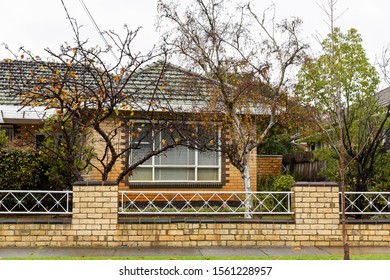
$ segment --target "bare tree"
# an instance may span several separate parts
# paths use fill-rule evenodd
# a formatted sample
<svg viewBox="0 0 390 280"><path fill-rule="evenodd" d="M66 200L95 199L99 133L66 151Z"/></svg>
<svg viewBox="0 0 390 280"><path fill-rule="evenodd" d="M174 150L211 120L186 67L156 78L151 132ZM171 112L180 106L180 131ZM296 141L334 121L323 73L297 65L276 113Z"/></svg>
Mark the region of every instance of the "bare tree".
<svg viewBox="0 0 390 280"><path fill-rule="evenodd" d="M196 0L181 14L176 3L159 1L162 23L167 22L170 28L165 37L165 42L181 60L189 63L193 69L216 81L214 85L210 90L206 102L207 106L196 108L198 113L203 112L203 126L214 130L218 127L227 136L217 148L226 154L230 161L240 171L244 184L244 189L248 194L251 190L251 181L249 169L250 155L259 142L263 141L271 128L277 122L279 110L283 110L282 102L287 95L289 83L289 70L295 65L299 64L303 58L305 46L298 37L300 21L296 19L283 21L278 25L272 17L270 28L266 23L266 12L259 18L250 5L232 7L231 2L212 0ZM247 210L251 208L252 201L248 197L246 206ZM231 13L231 9L235 9L235 14ZM210 122L215 124L210 127Z"/></svg>
<svg viewBox="0 0 390 280"><path fill-rule="evenodd" d="M182 118L174 113L163 91L159 90L165 69L166 56L163 51L151 51L145 54L133 53L132 44L139 30L132 31L125 27L125 36L120 36L112 31L106 33L113 45L107 48L89 47L87 41L81 40L78 26L75 21L71 20L75 33L75 45L64 44L58 52L46 49L48 60L44 60L21 48L20 60L10 61L10 87L20 95L23 106L43 106L47 109L55 109L55 117L56 127L61 135L61 152L43 144L40 149L54 153L66 162L77 180L83 180L82 173L91 166L100 173L102 181L107 181L115 168L117 169L114 179L119 183L138 166L153 157L179 144L181 140L170 141L163 139L161 145L152 145L155 139L151 140L146 152L131 158L132 151L138 150L145 138L155 137L164 130L172 133L165 133L166 137L174 134L182 122ZM159 73L152 77L143 77L142 68L156 59L160 59ZM79 153L74 152L81 146L80 134L84 143L87 141L88 153L83 159L84 164L80 165ZM118 60L113 63L107 63L104 59L108 52L115 52Z"/></svg>

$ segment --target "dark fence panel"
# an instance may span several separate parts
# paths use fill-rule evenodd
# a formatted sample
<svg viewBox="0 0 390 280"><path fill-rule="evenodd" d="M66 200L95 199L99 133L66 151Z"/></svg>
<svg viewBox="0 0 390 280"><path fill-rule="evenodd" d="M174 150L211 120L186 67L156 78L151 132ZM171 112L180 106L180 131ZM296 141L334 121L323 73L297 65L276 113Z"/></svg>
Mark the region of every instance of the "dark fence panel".
<svg viewBox="0 0 390 280"><path fill-rule="evenodd" d="M325 181L324 177L319 175L320 170L326 166L326 162L322 161L318 161L314 159L314 156L312 152L302 152L300 153L284 155L283 158L283 166L286 173L293 174L298 180L307 181Z"/></svg>

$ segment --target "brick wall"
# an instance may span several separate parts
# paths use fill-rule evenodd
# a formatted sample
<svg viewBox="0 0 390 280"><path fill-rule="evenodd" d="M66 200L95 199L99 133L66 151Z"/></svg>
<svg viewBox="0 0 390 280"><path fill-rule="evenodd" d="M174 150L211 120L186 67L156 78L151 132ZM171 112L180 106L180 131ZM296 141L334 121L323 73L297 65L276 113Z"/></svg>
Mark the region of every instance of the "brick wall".
<svg viewBox="0 0 390 280"><path fill-rule="evenodd" d="M282 171L282 161L283 157L278 155L258 155L257 158L257 176L260 180L260 178L265 178L273 175L280 174Z"/></svg>
<svg viewBox="0 0 390 280"><path fill-rule="evenodd" d="M233 166L229 161L230 160L226 159L226 174L225 183L221 191L244 191L244 187L243 180L240 173L238 169ZM253 150L250 156L250 161L249 165L251 180L251 187L253 191L256 191L257 182L256 169L257 164L256 157L256 152L257 151Z"/></svg>
<svg viewBox="0 0 390 280"><path fill-rule="evenodd" d="M0 246L338 246L342 246L341 229L339 218L339 203L338 186L333 183L311 183L299 182L293 188L292 210L296 213L294 222L289 223L253 221L222 223L179 223L161 224L157 223L149 224L118 224L118 205L117 185L93 186L74 186L73 215L72 224L13 224L0 221ZM390 246L390 223L379 223L375 224L347 224L349 242L351 246Z"/></svg>

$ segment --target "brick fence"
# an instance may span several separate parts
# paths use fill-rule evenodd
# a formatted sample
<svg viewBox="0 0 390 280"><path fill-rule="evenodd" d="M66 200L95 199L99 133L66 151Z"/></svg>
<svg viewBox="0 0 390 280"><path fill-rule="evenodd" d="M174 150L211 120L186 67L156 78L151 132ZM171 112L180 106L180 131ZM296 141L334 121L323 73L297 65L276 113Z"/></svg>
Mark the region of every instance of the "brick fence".
<svg viewBox="0 0 390 280"><path fill-rule="evenodd" d="M23 224L10 221L4 217L0 218L0 246L266 246L341 246L341 227L339 217L339 203L338 186L333 183L311 183L299 182L293 188L292 208L295 213L294 219L289 222L252 220L240 221L235 220L227 221L210 220L202 222L175 222L140 224L133 223L129 224L119 223L118 214L118 185L78 185L73 188L73 215L70 223L59 224L27 223L25 219ZM347 225L350 246L390 246L390 224L382 223L364 223Z"/></svg>

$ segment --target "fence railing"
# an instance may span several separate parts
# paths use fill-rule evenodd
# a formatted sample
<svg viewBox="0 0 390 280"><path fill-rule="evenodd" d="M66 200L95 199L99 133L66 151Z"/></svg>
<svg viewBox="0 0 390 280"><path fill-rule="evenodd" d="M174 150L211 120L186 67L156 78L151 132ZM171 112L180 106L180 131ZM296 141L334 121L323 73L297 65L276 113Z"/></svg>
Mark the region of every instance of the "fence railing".
<svg viewBox="0 0 390 280"><path fill-rule="evenodd" d="M374 215L379 214L386 215L390 215L390 192L345 192L345 214L361 214ZM341 198L341 191L340 196ZM341 214L341 207L340 212Z"/></svg>
<svg viewBox="0 0 390 280"><path fill-rule="evenodd" d="M146 191L144 192L126 191L120 191L120 203L119 214L136 215L231 215L243 215L248 214L252 215L261 214L294 214L291 211L291 192L252 192L248 193L242 192L171 192ZM250 201L252 205L248 207Z"/></svg>
<svg viewBox="0 0 390 280"><path fill-rule="evenodd" d="M0 214L71 214L72 212L71 205L72 191L42 191L10 190L0 190Z"/></svg>

